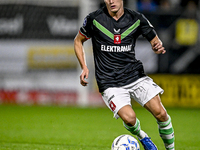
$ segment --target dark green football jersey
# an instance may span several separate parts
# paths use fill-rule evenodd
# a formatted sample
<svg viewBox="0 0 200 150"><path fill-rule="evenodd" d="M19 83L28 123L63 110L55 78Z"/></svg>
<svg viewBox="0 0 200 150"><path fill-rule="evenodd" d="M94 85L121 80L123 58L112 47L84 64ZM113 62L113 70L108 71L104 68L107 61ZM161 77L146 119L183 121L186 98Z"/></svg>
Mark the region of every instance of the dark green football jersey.
<svg viewBox="0 0 200 150"><path fill-rule="evenodd" d="M143 15L139 13L125 8L123 16L117 21L109 15L106 7L102 8L89 14L84 20L83 26L80 29L79 33L86 37L87 39L91 38L92 40L94 58L95 66L95 74L100 93L101 92L110 87L118 87L126 85L131 83L144 76L145 76L143 66L141 62L135 58L135 43L138 36L142 35L145 37L153 30L153 26L149 22Z"/></svg>

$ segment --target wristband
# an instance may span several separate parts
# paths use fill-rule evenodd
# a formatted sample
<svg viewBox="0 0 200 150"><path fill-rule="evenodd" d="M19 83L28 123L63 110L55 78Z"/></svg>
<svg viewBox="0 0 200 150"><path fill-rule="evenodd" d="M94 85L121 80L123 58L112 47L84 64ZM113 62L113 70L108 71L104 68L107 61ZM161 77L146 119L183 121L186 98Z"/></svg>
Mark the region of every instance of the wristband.
<svg viewBox="0 0 200 150"><path fill-rule="evenodd" d="M154 29L152 30L148 33L145 35L146 39L149 41L151 41L156 35L156 31Z"/></svg>

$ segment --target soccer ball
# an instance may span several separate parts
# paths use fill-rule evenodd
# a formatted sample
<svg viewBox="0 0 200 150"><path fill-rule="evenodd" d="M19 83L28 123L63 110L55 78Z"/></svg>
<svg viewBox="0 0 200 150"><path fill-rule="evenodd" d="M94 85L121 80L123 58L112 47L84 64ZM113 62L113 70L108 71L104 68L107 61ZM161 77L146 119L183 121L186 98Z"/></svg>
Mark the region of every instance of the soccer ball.
<svg viewBox="0 0 200 150"><path fill-rule="evenodd" d="M126 135L121 135L114 139L113 144L112 142L111 150L140 150L140 147L138 142L133 136L129 135L128 135L124 134Z"/></svg>

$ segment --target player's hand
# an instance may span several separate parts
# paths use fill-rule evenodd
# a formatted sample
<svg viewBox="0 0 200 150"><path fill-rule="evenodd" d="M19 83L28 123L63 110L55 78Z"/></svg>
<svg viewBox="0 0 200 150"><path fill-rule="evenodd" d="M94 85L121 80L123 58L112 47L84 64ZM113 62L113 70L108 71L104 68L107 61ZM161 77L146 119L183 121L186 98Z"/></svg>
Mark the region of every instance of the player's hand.
<svg viewBox="0 0 200 150"><path fill-rule="evenodd" d="M165 54L166 52L165 48L163 46L162 41L158 38L157 34L150 42L153 50L156 54Z"/></svg>
<svg viewBox="0 0 200 150"><path fill-rule="evenodd" d="M153 46L152 47L153 51L157 54L165 54L166 52L165 48L162 46L162 42L161 41L159 42L155 42Z"/></svg>
<svg viewBox="0 0 200 150"><path fill-rule="evenodd" d="M88 79L89 73L89 71L87 67L83 69L82 68L82 72L80 76L80 82L82 86L87 86L88 82L85 80Z"/></svg>

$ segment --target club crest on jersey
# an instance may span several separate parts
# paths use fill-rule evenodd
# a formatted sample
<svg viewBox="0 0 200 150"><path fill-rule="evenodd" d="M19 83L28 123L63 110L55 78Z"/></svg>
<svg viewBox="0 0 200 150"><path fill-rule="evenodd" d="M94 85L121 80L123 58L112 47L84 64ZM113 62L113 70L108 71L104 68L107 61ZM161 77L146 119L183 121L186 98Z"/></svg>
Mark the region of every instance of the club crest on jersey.
<svg viewBox="0 0 200 150"><path fill-rule="evenodd" d="M114 44L121 44L121 38L120 29L116 30L115 28L114 31Z"/></svg>

